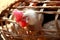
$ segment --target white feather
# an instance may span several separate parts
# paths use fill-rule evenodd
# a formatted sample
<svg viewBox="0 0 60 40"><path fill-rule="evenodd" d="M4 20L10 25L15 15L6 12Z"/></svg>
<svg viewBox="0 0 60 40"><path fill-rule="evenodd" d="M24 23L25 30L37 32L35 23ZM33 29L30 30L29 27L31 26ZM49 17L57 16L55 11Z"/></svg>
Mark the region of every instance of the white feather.
<svg viewBox="0 0 60 40"><path fill-rule="evenodd" d="M24 16L27 16L29 18L28 23L28 24L33 25L37 22L36 15L35 11L31 9L27 9L24 14Z"/></svg>

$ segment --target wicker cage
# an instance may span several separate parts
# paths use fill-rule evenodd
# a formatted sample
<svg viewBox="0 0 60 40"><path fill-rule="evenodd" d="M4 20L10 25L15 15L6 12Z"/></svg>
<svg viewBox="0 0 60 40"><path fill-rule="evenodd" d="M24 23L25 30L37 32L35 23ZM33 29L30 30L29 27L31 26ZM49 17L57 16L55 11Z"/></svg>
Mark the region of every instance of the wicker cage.
<svg viewBox="0 0 60 40"><path fill-rule="evenodd" d="M60 8L60 6L57 6L56 5L52 7L52 6L47 6L47 7L44 7L44 6L32 6L32 7L29 7L29 6L19 6L19 7L13 7L11 6L10 8L7 9L8 11L7 13L6 11L4 12L4 11L2 13L5 13L6 12L6 14L4 14L5 15L5 19L3 19L3 17L0 18L0 31L1 31L1 35L3 35L3 36L5 40L60 40L60 29L59 29L60 20L58 20L58 16L59 16L60 12L59 12L60 9L59 8ZM18 23L11 19L9 19L7 17L9 15L9 13L11 13L14 9L18 9L21 10L24 9L26 7L26 8L32 8L36 10L39 9L39 11L36 11L37 13L36 15L37 15L37 18L36 18L38 20L38 23L36 25L32 27L31 25L30 25L27 27L27 30L24 29L20 27ZM55 16L55 20L48 22L48 23L44 24L44 26L42 26L42 23L44 19L43 15L44 13L48 13L48 14L56 14L56 16ZM46 11L45 12L40 10L43 10L45 8L49 9L49 8L58 8L59 10L54 12L54 11L50 11L50 12ZM42 15L41 13L43 13ZM42 3L44 2L45 3L44 1ZM33 28L31 29L31 28ZM36 8L36 9L35 8ZM55 10L55 9L54 9ZM40 11L41 11L41 12ZM57 14L58 13L58 14ZM10 14L11 15L11 14ZM33 29L33 30L32 29Z"/></svg>

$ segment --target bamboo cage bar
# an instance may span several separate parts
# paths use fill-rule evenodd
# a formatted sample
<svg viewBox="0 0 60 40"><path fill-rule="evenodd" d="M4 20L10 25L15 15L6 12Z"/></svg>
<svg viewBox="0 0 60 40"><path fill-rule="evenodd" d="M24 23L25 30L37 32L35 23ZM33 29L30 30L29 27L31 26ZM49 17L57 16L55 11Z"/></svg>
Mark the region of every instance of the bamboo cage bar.
<svg viewBox="0 0 60 40"><path fill-rule="evenodd" d="M58 21L59 14L56 14L55 19L55 24L57 29L57 33L59 36L60 38L60 30L59 26ZM59 8L57 11L58 13L60 10Z"/></svg>
<svg viewBox="0 0 60 40"><path fill-rule="evenodd" d="M38 11L34 11L38 14L60 14L60 12L54 11L42 11L44 12ZM11 10L10 12L12 12ZM22 12L23 12L23 11L22 10Z"/></svg>
<svg viewBox="0 0 60 40"><path fill-rule="evenodd" d="M36 11L36 13L41 14L60 14L60 12L52 11L47 11L39 12L41 11Z"/></svg>
<svg viewBox="0 0 60 40"><path fill-rule="evenodd" d="M57 34L60 38L60 30L58 22L58 16L60 15L56 14L55 19L55 23L57 30Z"/></svg>
<svg viewBox="0 0 60 40"><path fill-rule="evenodd" d="M50 2L60 3L60 1L30 1L32 2L43 3L52 3Z"/></svg>
<svg viewBox="0 0 60 40"><path fill-rule="evenodd" d="M18 7L12 7L12 9L16 9L25 8L59 8L60 10L60 6L44 6L46 7L42 6L20 6Z"/></svg>

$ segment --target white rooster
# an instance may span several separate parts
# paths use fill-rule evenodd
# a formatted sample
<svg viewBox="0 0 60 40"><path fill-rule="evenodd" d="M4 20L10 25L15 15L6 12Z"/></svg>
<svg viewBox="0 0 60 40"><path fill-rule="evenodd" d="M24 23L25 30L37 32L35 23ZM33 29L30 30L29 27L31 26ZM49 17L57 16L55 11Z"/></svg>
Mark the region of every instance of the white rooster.
<svg viewBox="0 0 60 40"><path fill-rule="evenodd" d="M24 12L20 11L16 9L13 11L13 14L16 21L17 22L21 25L19 26L24 26L24 27L28 25L35 25L35 24L37 21L36 17L37 18L35 11L31 9L25 9Z"/></svg>

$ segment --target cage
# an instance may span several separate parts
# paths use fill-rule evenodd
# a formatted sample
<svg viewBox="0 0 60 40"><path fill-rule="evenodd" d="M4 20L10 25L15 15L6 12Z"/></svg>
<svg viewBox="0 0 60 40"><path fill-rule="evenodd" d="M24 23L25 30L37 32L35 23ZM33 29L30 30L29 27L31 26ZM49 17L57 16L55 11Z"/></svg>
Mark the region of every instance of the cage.
<svg viewBox="0 0 60 40"><path fill-rule="evenodd" d="M60 28L59 28L60 20L58 20L59 14L60 12L59 11L60 11L60 9L59 10L60 6L56 6L55 4L52 4L55 5L55 6L46 6L46 4L45 3L47 3L47 2L41 1L42 4L42 6L39 5L39 6L32 6L32 7L29 6L18 6L18 7L15 7L16 5L15 6L12 6L11 7L3 11L2 14L3 14L3 17L0 18L0 31L1 31L1 34L3 36L3 39L5 39L5 40L59 40L60 39ZM24 8L30 8L36 10L35 12L36 12L36 16L38 17L36 18L38 21L37 22L36 25L30 25L27 27L27 30L25 30L25 29L21 28L21 26L15 21L13 19L9 19L9 16L11 15L11 13L14 9L23 10ZM43 15L45 15L46 13L50 15L50 14L54 14L55 15L53 21L51 21L47 23L43 23L44 20L45 20ZM48 9L48 11L44 11ZM49 19L47 18L47 20ZM55 3L56 1L55 2L53 1ZM46 9L46 8L48 8ZM56 10L56 9L58 9ZM37 10L39 10L37 11ZM4 11L6 11L4 12ZM51 1L52 2L52 1ZM44 4L43 4L44 3ZM50 5L51 5L51 4ZM45 9L45 10L44 9ZM53 9L53 10L52 9ZM52 10L52 11L51 10ZM5 12L6 12L6 13ZM5 13L5 14L4 14ZM5 16L4 16L5 15ZM13 17L14 18L14 17ZM51 18L51 17L50 17ZM33 30L32 29L33 29Z"/></svg>

